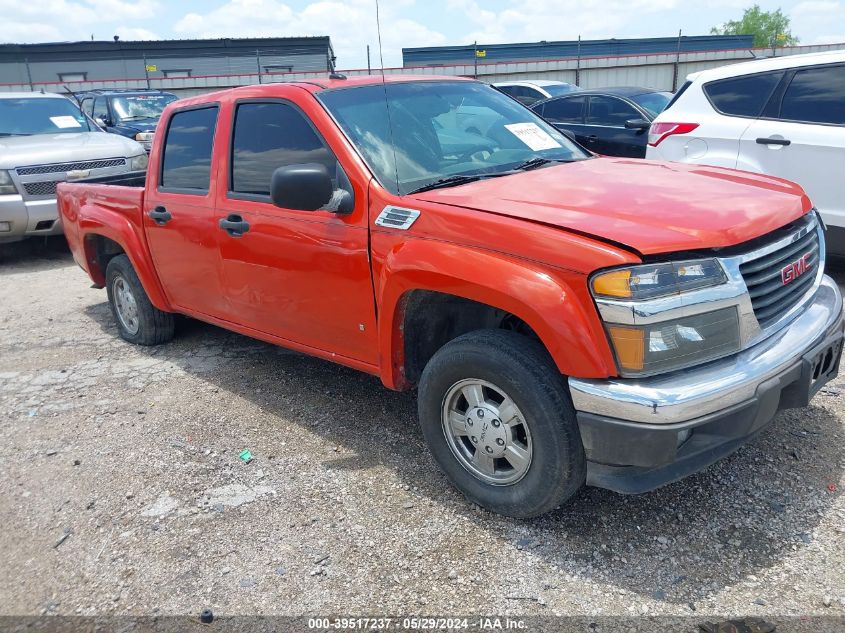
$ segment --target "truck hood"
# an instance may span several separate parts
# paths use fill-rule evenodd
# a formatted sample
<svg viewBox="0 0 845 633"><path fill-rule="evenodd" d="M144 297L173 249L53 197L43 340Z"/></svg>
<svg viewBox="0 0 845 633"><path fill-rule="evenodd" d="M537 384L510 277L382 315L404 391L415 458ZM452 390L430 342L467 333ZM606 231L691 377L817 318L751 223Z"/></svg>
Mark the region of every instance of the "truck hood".
<svg viewBox="0 0 845 633"><path fill-rule="evenodd" d="M543 223L626 246L642 255L731 246L757 237L791 222L812 207L800 186L785 180L753 173L713 167L621 158L595 158L423 193L412 196L418 199Z"/></svg>
<svg viewBox="0 0 845 633"><path fill-rule="evenodd" d="M0 137L0 169L13 169L26 166L71 162L109 158L134 156L144 153L144 148L136 141L117 135L98 132L44 134L28 136Z"/></svg>

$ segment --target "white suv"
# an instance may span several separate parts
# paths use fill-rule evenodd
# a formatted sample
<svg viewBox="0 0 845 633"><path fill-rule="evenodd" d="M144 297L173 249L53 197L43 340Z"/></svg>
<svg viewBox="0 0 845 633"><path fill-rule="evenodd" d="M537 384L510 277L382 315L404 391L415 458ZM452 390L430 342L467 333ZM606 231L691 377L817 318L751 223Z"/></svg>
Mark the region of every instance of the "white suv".
<svg viewBox="0 0 845 633"><path fill-rule="evenodd" d="M654 121L650 129L647 158L722 166L769 174L795 181L804 187L828 226L827 245L830 252L845 256L845 84L845 50L751 61L691 74L670 104Z"/></svg>

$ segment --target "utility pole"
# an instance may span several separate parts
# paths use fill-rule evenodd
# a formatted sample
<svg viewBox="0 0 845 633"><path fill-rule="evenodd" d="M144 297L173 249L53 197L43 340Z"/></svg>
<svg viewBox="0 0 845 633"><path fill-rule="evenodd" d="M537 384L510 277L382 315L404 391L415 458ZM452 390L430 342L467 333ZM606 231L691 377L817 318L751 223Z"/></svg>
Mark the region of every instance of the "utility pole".
<svg viewBox="0 0 845 633"><path fill-rule="evenodd" d="M366 47L367 55L367 66L368 74L371 74L371 67L370 52L370 48L369 43Z"/></svg>
<svg viewBox="0 0 845 633"><path fill-rule="evenodd" d="M24 60L27 73L28 81L31 91L35 92L34 91L34 87L32 79L31 71L29 63L28 58L25 58Z"/></svg>
<svg viewBox="0 0 845 633"><path fill-rule="evenodd" d="M144 50L142 56L144 68L146 82L146 86L148 90L151 88L149 74L148 65L146 55Z"/></svg>
<svg viewBox="0 0 845 633"><path fill-rule="evenodd" d="M681 47L682 30L679 29L678 40L677 45L676 60L674 66L673 73L672 92L676 91L678 86L679 70L679 66Z"/></svg>
<svg viewBox="0 0 845 633"><path fill-rule="evenodd" d="M256 51L256 59L257 63L258 79L258 83L260 84L262 83L261 64L260 52L257 48Z"/></svg>
<svg viewBox="0 0 845 633"><path fill-rule="evenodd" d="M581 47L581 37L580 33L578 37L577 52L576 64L575 77L575 85L580 87L580 69Z"/></svg>

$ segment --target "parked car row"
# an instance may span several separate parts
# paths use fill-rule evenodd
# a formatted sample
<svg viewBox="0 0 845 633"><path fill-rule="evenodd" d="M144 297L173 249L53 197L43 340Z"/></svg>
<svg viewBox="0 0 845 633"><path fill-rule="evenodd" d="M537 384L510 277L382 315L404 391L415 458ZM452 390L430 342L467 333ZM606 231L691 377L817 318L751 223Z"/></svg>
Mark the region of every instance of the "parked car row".
<svg viewBox="0 0 845 633"><path fill-rule="evenodd" d="M62 234L62 228L56 205L56 187L59 182L84 178L105 176L146 169L149 149L157 122L165 106L176 99L175 95L153 91L97 91L70 96L40 93L0 93L0 244L30 237Z"/></svg>

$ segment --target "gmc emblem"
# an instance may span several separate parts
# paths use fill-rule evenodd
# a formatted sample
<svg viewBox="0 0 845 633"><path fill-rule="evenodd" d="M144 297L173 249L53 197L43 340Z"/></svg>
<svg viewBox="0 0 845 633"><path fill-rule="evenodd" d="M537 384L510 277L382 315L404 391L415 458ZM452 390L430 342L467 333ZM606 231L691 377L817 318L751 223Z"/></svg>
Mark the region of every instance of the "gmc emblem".
<svg viewBox="0 0 845 633"><path fill-rule="evenodd" d="M781 271L781 276L783 285L789 284L802 275L812 266L808 261L812 253L809 252L804 254L801 258L783 267Z"/></svg>

